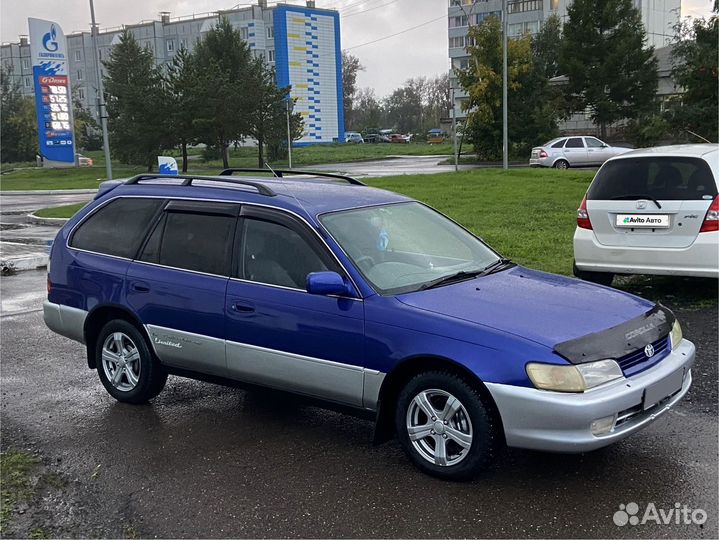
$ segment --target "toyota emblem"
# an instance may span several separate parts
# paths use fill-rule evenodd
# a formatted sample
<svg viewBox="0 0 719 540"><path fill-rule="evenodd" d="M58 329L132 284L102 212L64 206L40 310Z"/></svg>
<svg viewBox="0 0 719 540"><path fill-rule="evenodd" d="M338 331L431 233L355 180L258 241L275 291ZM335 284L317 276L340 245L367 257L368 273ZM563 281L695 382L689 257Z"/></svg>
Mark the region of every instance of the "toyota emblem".
<svg viewBox="0 0 719 540"><path fill-rule="evenodd" d="M650 358L656 353L652 344L649 344L645 346L644 351L645 354L647 358Z"/></svg>

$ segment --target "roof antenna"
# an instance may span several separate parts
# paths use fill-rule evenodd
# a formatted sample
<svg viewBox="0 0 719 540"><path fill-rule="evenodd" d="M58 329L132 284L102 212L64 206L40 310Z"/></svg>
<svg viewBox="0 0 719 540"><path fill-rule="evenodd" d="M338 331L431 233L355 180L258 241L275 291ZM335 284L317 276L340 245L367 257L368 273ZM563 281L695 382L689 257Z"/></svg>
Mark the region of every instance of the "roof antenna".
<svg viewBox="0 0 719 540"><path fill-rule="evenodd" d="M687 129L685 129L689 134L693 135L698 138L701 139L707 143L711 143L712 142L694 132Z"/></svg>
<svg viewBox="0 0 719 540"><path fill-rule="evenodd" d="M272 168L267 161L264 161L265 165L270 171L275 176L273 177L281 178L281 175L278 175Z"/></svg>

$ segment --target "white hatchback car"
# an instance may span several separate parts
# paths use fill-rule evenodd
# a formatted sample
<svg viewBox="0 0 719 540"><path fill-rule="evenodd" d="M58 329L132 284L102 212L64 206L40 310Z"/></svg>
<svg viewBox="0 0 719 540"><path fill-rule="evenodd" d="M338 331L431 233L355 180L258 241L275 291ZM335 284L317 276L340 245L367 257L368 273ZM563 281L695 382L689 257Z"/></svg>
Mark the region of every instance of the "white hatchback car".
<svg viewBox="0 0 719 540"><path fill-rule="evenodd" d="M576 167L599 166L611 158L630 151L630 148L609 145L595 137L587 136L577 136L575 137L563 137L551 140L543 145L532 149L529 164L533 167L551 167L561 169L566 169L570 167Z"/></svg>
<svg viewBox="0 0 719 540"><path fill-rule="evenodd" d="M718 195L719 163L719 144L697 144L659 147L633 151L607 161L598 171L578 209L577 226L574 237L574 274L580 278L610 285L614 274L644 274L719 277L719 199Z"/></svg>

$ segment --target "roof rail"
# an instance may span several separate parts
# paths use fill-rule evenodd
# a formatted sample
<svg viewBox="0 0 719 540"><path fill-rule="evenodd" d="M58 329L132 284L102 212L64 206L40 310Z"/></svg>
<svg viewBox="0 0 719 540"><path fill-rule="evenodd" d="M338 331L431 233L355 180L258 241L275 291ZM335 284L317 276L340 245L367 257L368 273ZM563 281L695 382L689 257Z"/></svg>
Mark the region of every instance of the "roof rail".
<svg viewBox="0 0 719 540"><path fill-rule="evenodd" d="M255 188L259 194L267 196L276 196L276 193L269 187L261 183L253 181L234 178L221 178L209 176L176 175L156 174L148 173L134 176L124 183L129 185L138 184L143 180L160 179L179 179L184 181L179 185L186 186L191 186L195 180L223 183L228 183L247 186Z"/></svg>
<svg viewBox="0 0 719 540"><path fill-rule="evenodd" d="M264 173L273 173L275 177L283 178L283 175L306 175L343 180L353 185L367 186L364 183L350 176L332 173L298 170L293 169L289 170L254 168L228 168L220 171L220 176L230 176L237 172Z"/></svg>

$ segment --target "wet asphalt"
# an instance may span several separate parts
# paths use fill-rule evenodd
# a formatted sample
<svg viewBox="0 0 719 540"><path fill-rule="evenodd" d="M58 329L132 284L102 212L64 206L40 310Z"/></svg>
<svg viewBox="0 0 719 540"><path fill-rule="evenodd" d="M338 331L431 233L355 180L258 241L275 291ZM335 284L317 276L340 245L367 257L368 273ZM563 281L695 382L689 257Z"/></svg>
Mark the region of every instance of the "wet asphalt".
<svg viewBox="0 0 719 540"><path fill-rule="evenodd" d="M395 441L372 447L372 422L314 407L279 394L233 389L171 376L163 393L149 405L135 406L116 403L103 389L95 372L87 369L83 346L51 333L43 324L40 308L44 296L45 276L41 271L0 278L2 300L0 368L2 447L34 451L65 483L59 496L44 498L36 517L52 536L229 537L527 537L656 538L717 537L717 307L677 311L686 335L699 349L694 371L695 383L686 400L644 430L608 448L583 455L558 455L516 450L506 450L486 473L470 483L450 483L427 477L413 468ZM641 515L649 502L668 511L677 503L708 513L704 525L615 525L612 517L621 504L638 503Z"/></svg>

